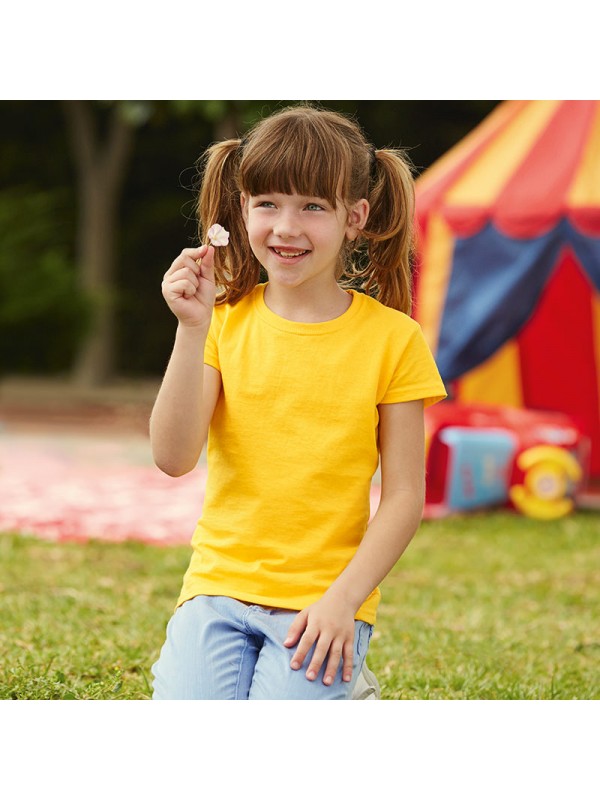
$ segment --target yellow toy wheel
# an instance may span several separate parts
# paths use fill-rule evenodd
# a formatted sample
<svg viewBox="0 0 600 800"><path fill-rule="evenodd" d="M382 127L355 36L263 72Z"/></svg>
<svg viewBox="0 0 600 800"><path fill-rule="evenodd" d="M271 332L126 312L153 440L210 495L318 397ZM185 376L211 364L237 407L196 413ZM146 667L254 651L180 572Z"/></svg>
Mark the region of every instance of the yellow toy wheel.
<svg viewBox="0 0 600 800"><path fill-rule="evenodd" d="M519 511L528 516L541 519L555 519L568 514L574 507L573 499L567 495L573 484L581 480L582 470L576 459L564 449L548 445L540 445L524 451L517 457L517 465L524 473L524 484L511 487L509 491L510 499Z"/></svg>

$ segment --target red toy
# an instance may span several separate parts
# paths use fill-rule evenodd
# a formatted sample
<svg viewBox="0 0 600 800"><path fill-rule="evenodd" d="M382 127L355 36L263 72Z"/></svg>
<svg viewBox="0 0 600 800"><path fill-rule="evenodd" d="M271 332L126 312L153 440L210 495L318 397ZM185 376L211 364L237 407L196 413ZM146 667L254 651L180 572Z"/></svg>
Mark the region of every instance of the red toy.
<svg viewBox="0 0 600 800"><path fill-rule="evenodd" d="M551 519L563 516L573 509L577 493L585 487L589 474L590 441L580 431L573 420L565 414L487 405L470 405L446 401L426 409L427 483L425 518L492 506L507 506L531 517Z"/></svg>

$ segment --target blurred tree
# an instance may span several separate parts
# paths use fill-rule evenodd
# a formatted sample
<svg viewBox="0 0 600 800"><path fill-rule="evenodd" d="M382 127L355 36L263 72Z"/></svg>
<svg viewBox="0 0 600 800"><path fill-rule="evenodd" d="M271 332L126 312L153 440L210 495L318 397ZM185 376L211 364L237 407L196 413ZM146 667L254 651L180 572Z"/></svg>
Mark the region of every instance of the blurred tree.
<svg viewBox="0 0 600 800"><path fill-rule="evenodd" d="M70 135L71 147L77 169L79 218L77 228L76 260L79 268L80 285L90 303L91 312L88 329L76 357L73 373L74 382L84 385L98 385L112 375L114 368L115 323L113 286L116 267L116 241L119 200L127 166L132 150L135 127L146 122L149 113L145 104L132 104L125 101L111 104L108 121L99 120L95 103L88 101L64 101L63 105ZM103 134L98 130L105 121Z"/></svg>
<svg viewBox="0 0 600 800"><path fill-rule="evenodd" d="M136 128L146 124L154 115L203 116L213 124L217 139L235 137L242 124L242 115L250 101L159 101L153 102L119 101L62 101L78 179L78 211L76 259L79 269L80 286L90 305L89 326L79 348L73 370L73 379L78 384L86 386L100 385L113 376L115 370L117 289L115 285L117 266L117 238L120 198L133 149Z"/></svg>

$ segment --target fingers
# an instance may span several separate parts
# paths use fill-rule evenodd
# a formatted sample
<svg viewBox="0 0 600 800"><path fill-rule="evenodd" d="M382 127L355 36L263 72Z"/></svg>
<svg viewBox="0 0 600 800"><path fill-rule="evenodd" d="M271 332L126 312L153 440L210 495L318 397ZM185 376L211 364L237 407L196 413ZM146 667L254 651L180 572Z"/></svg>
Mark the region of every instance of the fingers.
<svg viewBox="0 0 600 800"><path fill-rule="evenodd" d="M321 640L316 648L308 668L306 677L310 680L314 680L318 674L329 652L329 656L323 680L324 685L332 685L342 663L342 680L345 682L350 682L352 678L353 666L353 642L341 639L335 639L330 643L329 647L321 646Z"/></svg>
<svg viewBox="0 0 600 800"><path fill-rule="evenodd" d="M214 284L214 247L205 245L197 248L185 248L173 262L163 277L163 294L167 300L174 300L180 297L188 298L194 296L198 290L202 281Z"/></svg>
<svg viewBox="0 0 600 800"><path fill-rule="evenodd" d="M197 272L191 266L187 265L182 267L175 272L165 277L163 281L163 294L167 300L173 300L179 297L192 297L196 292L199 286L200 282Z"/></svg>
<svg viewBox="0 0 600 800"><path fill-rule="evenodd" d="M291 662L291 669L300 669L308 653L316 641L316 645L311 659L306 671L307 680L316 680L323 664L327 658L327 665L323 679L323 684L332 685L341 663L342 667L342 680L349 683L352 679L353 667L353 639L335 638L333 640L323 633L318 636L306 630L301 638Z"/></svg>
<svg viewBox="0 0 600 800"><path fill-rule="evenodd" d="M317 634L311 633L307 629L302 636L299 643L290 665L292 669L299 669L302 665L307 655L317 638ZM315 679L318 669L315 673L312 665L315 660L316 651L306 675L309 680ZM325 649L325 653L321 659L321 663L326 653Z"/></svg>
<svg viewBox="0 0 600 800"><path fill-rule="evenodd" d="M204 245L196 248L186 248L177 256L163 276L163 280L168 280L176 273L183 268L187 268L193 271L194 273L214 282L214 246Z"/></svg>
<svg viewBox="0 0 600 800"><path fill-rule="evenodd" d="M352 679L353 671L353 662L354 640L350 641L345 641L343 649L343 669L342 680L349 683Z"/></svg>
<svg viewBox="0 0 600 800"><path fill-rule="evenodd" d="M186 248L175 259L164 275L164 280L166 280L181 269L187 267L197 274L199 273L199 266L197 261L203 258L207 253L208 247L204 244L202 247L194 248Z"/></svg>
<svg viewBox="0 0 600 800"><path fill-rule="evenodd" d="M342 679L345 682L350 682L352 678L352 653L353 649L352 642L337 640L332 643L330 650L330 654L323 682L327 685L333 684L341 661L343 666Z"/></svg>
<svg viewBox="0 0 600 800"><path fill-rule="evenodd" d="M205 253L200 257L199 261L200 273L202 277L214 283L214 260L215 250L213 246L208 246ZM200 248L202 251L204 248Z"/></svg>
<svg viewBox="0 0 600 800"><path fill-rule="evenodd" d="M327 669L322 682L330 685L333 681L337 672L337 668L339 664L342 651L342 645L336 640L329 642L323 641L323 635L319 639L306 673L307 680L315 680L328 653L329 657Z"/></svg>
<svg viewBox="0 0 600 800"><path fill-rule="evenodd" d="M306 627L306 622L308 614L307 610L305 609L297 614L292 624L288 630L287 636L283 643L285 647L290 647L297 643L299 639Z"/></svg>
<svg viewBox="0 0 600 800"><path fill-rule="evenodd" d="M186 248L177 256L163 276L162 285L162 294L170 309L182 325L190 327L203 328L210 324L216 297L216 290L214 268L214 246L203 245L195 248Z"/></svg>

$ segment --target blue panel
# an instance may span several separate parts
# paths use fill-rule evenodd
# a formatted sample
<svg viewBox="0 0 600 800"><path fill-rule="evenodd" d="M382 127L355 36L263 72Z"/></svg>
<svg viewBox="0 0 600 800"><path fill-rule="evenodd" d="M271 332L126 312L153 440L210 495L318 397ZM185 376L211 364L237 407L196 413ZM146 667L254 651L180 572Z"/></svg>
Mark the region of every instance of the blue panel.
<svg viewBox="0 0 600 800"><path fill-rule="evenodd" d="M571 227L571 241L578 260L584 270L590 279L596 290L600 293L600 238L592 237L581 233L575 229Z"/></svg>
<svg viewBox="0 0 600 800"><path fill-rule="evenodd" d="M499 232L490 222L474 236L456 239L451 274L440 329L436 361L444 382L452 381L482 363L517 334L535 311L541 294L555 267L561 250L568 245L576 253L577 259L595 287L600 291L600 239L583 235L564 218L554 229L543 235L529 239L512 239Z"/></svg>
<svg viewBox="0 0 600 800"><path fill-rule="evenodd" d="M453 510L463 510L485 506L502 504L508 500L508 490L513 458L516 448L515 438L508 433L470 428L451 427L443 430L440 434L440 438L450 449L446 495L446 505Z"/></svg>
<svg viewBox="0 0 600 800"><path fill-rule="evenodd" d="M442 378L446 382L453 380L484 361L507 341L515 336L531 315L556 262L561 243L553 233L530 240L515 240L504 236L489 224L474 236L466 239L457 239L448 291L442 319L436 359Z"/></svg>

